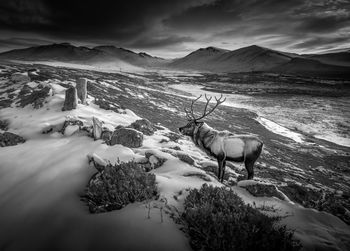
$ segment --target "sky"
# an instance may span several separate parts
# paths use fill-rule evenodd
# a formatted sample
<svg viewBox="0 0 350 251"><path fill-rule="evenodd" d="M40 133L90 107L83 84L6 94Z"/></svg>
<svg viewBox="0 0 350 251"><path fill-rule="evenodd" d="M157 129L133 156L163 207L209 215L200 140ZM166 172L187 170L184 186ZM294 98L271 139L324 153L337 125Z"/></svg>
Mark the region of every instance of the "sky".
<svg viewBox="0 0 350 251"><path fill-rule="evenodd" d="M350 47L350 0L168 0L84 0L0 0L0 51L59 42L68 42L75 45L92 47L99 45L113 45L133 50L137 52L144 51L153 55L167 58L182 57L195 50L211 46L232 50L255 44L261 46L283 51L301 53L315 53Z"/></svg>

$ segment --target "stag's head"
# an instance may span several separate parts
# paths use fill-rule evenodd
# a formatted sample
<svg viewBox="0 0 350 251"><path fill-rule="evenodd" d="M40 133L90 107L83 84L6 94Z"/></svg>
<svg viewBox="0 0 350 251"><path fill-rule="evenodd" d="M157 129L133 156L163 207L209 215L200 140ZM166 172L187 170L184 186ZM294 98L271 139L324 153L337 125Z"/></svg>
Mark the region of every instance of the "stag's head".
<svg viewBox="0 0 350 251"><path fill-rule="evenodd" d="M201 120L206 117L210 114L222 103L226 100L226 98L222 99L223 98L222 93L219 99L215 98L216 102L215 106L208 111L207 112L208 106L209 104L212 99L212 97L207 97L206 93L205 95L206 102L205 107L203 113L200 117L196 117L193 110L193 107L196 101L197 101L203 96L201 95L197 98L191 102L191 106L190 109L185 108L184 110L188 121L187 125L184 126L179 128L180 133L184 135L192 137L194 134L196 129L202 125L204 123Z"/></svg>

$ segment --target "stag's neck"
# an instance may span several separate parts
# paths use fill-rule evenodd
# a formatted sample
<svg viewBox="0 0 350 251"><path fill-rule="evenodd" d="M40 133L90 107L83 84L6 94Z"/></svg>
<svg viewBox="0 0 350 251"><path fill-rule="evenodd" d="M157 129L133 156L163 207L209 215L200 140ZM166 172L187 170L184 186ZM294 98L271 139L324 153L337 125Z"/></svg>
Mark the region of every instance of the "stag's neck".
<svg viewBox="0 0 350 251"><path fill-rule="evenodd" d="M205 123L203 123L200 127L195 130L193 137L193 142L198 146L201 148L208 148L211 144L218 133L218 131L209 126Z"/></svg>

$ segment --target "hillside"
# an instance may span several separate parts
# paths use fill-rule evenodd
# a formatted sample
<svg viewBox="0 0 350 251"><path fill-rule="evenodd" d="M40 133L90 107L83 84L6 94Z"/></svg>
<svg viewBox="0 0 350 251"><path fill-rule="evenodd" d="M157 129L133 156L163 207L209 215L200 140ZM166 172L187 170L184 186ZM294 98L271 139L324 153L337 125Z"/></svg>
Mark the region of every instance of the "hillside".
<svg viewBox="0 0 350 251"><path fill-rule="evenodd" d="M81 46L77 47L68 43L62 43L60 44L54 44L32 47L24 49L13 50L6 52L0 54L0 59L22 60L27 61L42 61L59 62L76 63L92 65L106 64L109 63L122 67L129 65L147 67L157 66L163 63L165 60L157 57L153 57L145 53L140 53L138 54L132 51L121 48L117 48L113 46L98 46L93 48L89 48Z"/></svg>
<svg viewBox="0 0 350 251"><path fill-rule="evenodd" d="M308 58L312 59L317 60L323 63L328 64L343 66L350 66L350 50L345 51L339 52L312 55L304 55Z"/></svg>

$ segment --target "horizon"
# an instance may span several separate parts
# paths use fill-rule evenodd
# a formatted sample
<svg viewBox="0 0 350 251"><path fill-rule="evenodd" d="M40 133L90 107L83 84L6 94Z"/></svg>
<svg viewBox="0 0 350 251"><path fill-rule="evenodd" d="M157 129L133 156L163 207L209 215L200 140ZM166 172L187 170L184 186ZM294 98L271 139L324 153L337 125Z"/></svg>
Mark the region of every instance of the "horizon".
<svg viewBox="0 0 350 251"><path fill-rule="evenodd" d="M129 2L104 0L96 1L85 1L83 10L81 4L64 0L59 1L31 0L19 0L0 3L0 31L2 35L0 42L0 52L46 44L68 42L77 46L84 46L91 47L109 44L139 52L145 51L150 54L158 57L169 58L182 57L199 48L205 48L210 46L232 50L254 44L276 50L302 54L308 54L326 52L332 50L345 49L350 43L350 3L342 0L299 0L284 2L274 0L262 1L250 0L245 2L225 0L179 0L175 1L159 0L146 1L133 0Z"/></svg>
<svg viewBox="0 0 350 251"><path fill-rule="evenodd" d="M90 49L94 49L95 47L104 46L113 46L113 47L131 51L138 54L145 53L153 57L156 57L169 60L174 59L185 57L196 51L200 50L201 49L214 48L223 50L232 51L244 48L255 46L284 53L293 53L301 55L303 55L304 54L289 51L285 51L277 50L270 48L254 44L241 47L232 50L225 48L208 45L207 47L201 47L187 53L187 54L177 57L169 58L171 57L164 57L152 54L147 51L144 51L140 50L140 51L122 47L116 45L108 44L103 44L90 46L84 45L79 45L69 42L52 42L54 43L42 44L18 48L3 51L2 52L0 48L0 54L15 50L27 49L29 48L43 46L48 46L56 44L68 44L75 47L85 47ZM321 54L326 53L347 52L349 51L349 47L343 47L345 48L336 49L332 49L317 53L305 53L304 55Z"/></svg>

